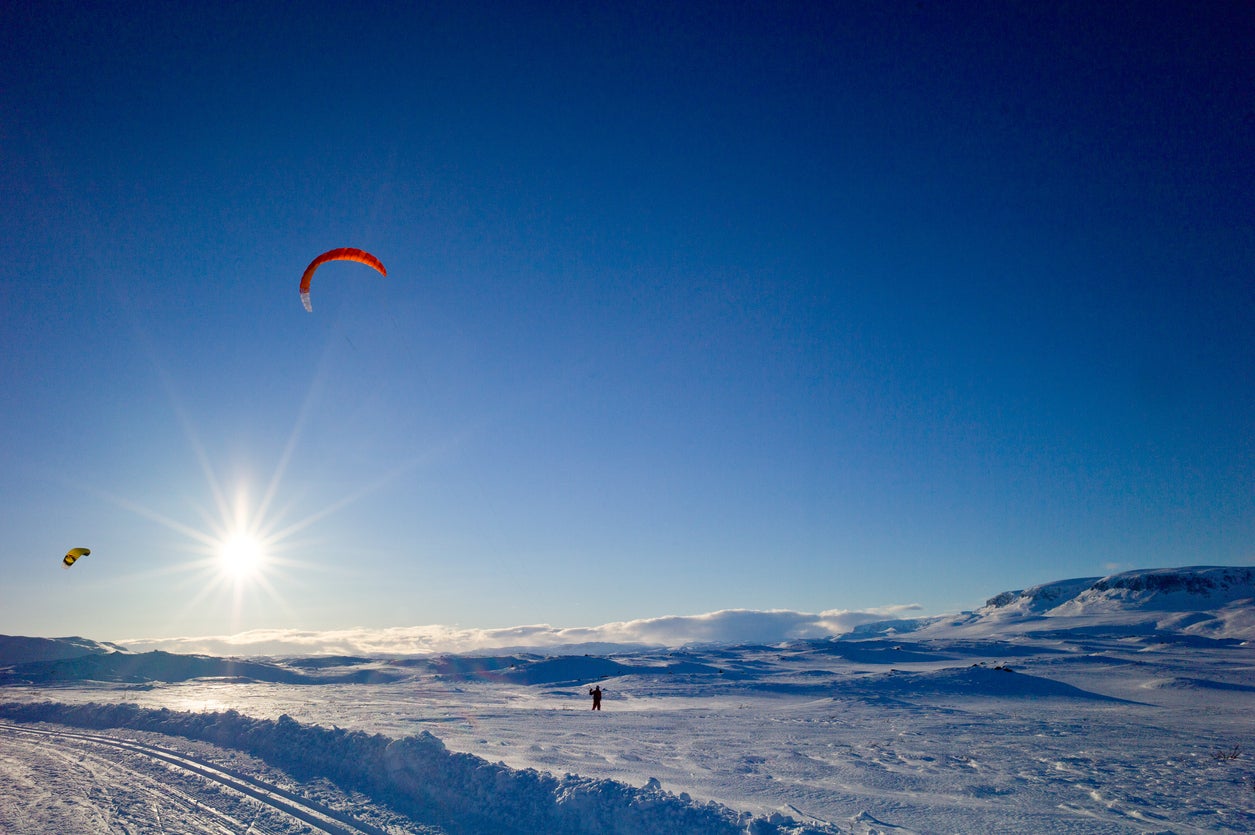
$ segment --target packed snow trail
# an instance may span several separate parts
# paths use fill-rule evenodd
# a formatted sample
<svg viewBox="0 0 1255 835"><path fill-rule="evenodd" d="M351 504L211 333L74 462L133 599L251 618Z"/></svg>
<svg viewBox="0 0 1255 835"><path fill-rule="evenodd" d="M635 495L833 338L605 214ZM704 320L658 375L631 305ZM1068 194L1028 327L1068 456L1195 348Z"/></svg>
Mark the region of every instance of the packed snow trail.
<svg viewBox="0 0 1255 835"><path fill-rule="evenodd" d="M96 753L78 746L0 732L0 767L5 774L0 786L0 831L10 835L41 835L51 833L155 832L164 835L219 835L261 830L251 828L258 820L251 810L233 809L233 797L212 797L209 791L190 786L188 781L155 773L162 766L151 761L152 771L112 752ZM286 831L273 826L264 831L276 833Z"/></svg>
<svg viewBox="0 0 1255 835"><path fill-rule="evenodd" d="M65 751L83 749L84 745L118 749L122 751L134 752L177 768L244 795L331 835L352 835L359 832L368 835L388 835L387 831L358 821L347 815L255 778L159 747L130 740L72 731L22 727L0 721L0 733L24 735L42 738L43 746ZM228 815L209 809L212 815L237 828L241 823ZM66 744L67 740L78 745ZM198 800L197 805L204 808Z"/></svg>

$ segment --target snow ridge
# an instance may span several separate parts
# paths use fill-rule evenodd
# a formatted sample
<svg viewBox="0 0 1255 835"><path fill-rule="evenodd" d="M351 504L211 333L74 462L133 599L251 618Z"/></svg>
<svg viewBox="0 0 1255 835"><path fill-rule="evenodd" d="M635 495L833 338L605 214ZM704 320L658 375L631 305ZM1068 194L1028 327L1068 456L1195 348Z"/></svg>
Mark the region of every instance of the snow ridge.
<svg viewBox="0 0 1255 835"><path fill-rule="evenodd" d="M394 740L383 735L300 724L285 714L277 720L252 719L233 710L220 713L195 713L145 709L126 704L72 704L46 703L0 703L0 716L18 722L48 722L86 728L126 728L181 736L247 752L304 780L325 778L346 789L355 790L420 822L438 826L453 835L477 833L579 835L654 832L683 832L692 835L833 835L841 830L824 825L801 824L787 816L756 817L712 802L704 804L664 791L656 779L639 789L617 781L566 775L560 778L531 769L515 770L470 754L452 753L430 732Z"/></svg>

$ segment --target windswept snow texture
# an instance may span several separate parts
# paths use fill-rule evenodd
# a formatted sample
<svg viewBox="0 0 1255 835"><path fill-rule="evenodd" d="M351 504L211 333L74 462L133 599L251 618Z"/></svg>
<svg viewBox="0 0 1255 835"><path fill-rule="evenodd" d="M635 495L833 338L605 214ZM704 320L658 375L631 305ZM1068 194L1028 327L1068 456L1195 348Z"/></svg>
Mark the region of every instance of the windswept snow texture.
<svg viewBox="0 0 1255 835"><path fill-rule="evenodd" d="M357 657L256 660L255 676L215 674L228 661L200 658L210 677L187 678L188 666L166 653L126 653L77 638L42 646L59 660L96 659L92 664L60 668L56 677L24 642L16 659L0 658L0 831L523 833L1172 833L1255 832L1255 644L1242 637L1252 606L1250 569L1178 569L1060 582L996 596L982 610L953 617L875 624L839 640L554 657L528 651L495 656ZM605 692L604 712L594 713L586 691L598 682ZM103 680L65 678L68 668Z"/></svg>

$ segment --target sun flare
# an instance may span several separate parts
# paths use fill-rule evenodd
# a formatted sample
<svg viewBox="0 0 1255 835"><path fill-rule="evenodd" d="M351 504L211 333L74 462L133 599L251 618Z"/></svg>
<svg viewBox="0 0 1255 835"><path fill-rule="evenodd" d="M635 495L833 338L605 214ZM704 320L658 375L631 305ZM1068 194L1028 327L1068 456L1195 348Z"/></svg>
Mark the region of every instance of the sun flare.
<svg viewBox="0 0 1255 835"><path fill-rule="evenodd" d="M256 538L247 534L235 534L221 543L217 554L219 567L223 574L236 580L250 579L259 573L266 558L263 546Z"/></svg>

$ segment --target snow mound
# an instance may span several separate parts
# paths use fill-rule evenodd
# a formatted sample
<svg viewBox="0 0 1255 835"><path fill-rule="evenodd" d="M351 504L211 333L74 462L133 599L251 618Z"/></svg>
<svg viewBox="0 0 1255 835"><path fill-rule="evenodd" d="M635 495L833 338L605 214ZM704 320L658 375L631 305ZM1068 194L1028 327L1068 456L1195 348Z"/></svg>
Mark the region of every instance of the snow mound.
<svg viewBox="0 0 1255 835"><path fill-rule="evenodd" d="M956 660L957 654L940 651L932 646L901 642L892 642L869 639L855 640L839 639L822 642L812 642L803 646L817 654L838 657L849 662L863 664L886 665Z"/></svg>
<svg viewBox="0 0 1255 835"><path fill-rule="evenodd" d="M596 680L624 674L632 668L608 658L576 656L560 656L518 665L508 670L499 672L494 676L500 680L522 684L546 684L569 683Z"/></svg>
<svg viewBox="0 0 1255 835"><path fill-rule="evenodd" d="M1147 689L1168 689L1191 690L1218 690L1248 693L1255 693L1255 685L1234 683L1195 677L1179 677L1151 681L1144 685Z"/></svg>
<svg viewBox="0 0 1255 835"><path fill-rule="evenodd" d="M299 723L285 714L277 720L252 719L233 710L220 713L194 713L146 709L127 704L72 704L46 703L0 704L0 718L21 722L45 722L96 729L126 728L202 740L250 754L303 780L329 780L344 790L359 792L421 824L437 826L452 834L475 833L578 835L681 832L691 835L836 835L841 831L826 824L806 824L780 813L760 818L712 802L700 803L683 794L677 796L664 790L655 778L639 789L617 781L510 768L470 754L450 752L441 740L429 733L395 739L381 735Z"/></svg>
<svg viewBox="0 0 1255 835"><path fill-rule="evenodd" d="M1121 702L1122 700L1089 691L1048 678L1015 672L1008 666L987 667L983 663L967 667L955 667L919 673L897 671L869 677L838 686L837 698L848 695L852 696L901 699L930 698L941 696L1020 698L1037 699L1058 698Z"/></svg>
<svg viewBox="0 0 1255 835"><path fill-rule="evenodd" d="M418 674L428 673L450 681L472 681L534 685L576 684L589 683L615 677L634 675L642 676L719 675L720 669L709 664L674 659L675 653L656 650L623 660L597 656L575 656L567 654L544 656L530 654L506 656L467 656L443 655L428 659L412 659L394 662L398 666Z"/></svg>
<svg viewBox="0 0 1255 835"><path fill-rule="evenodd" d="M915 835L915 831L902 827L886 823L877 819L864 810L850 819L854 835Z"/></svg>
<svg viewBox="0 0 1255 835"><path fill-rule="evenodd" d="M934 616L930 617L892 619L856 625L847 635L851 638L856 639L867 637L889 637L912 633L941 620L946 616Z"/></svg>

